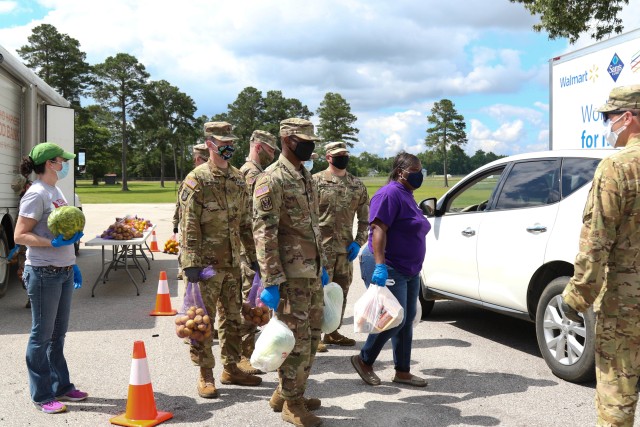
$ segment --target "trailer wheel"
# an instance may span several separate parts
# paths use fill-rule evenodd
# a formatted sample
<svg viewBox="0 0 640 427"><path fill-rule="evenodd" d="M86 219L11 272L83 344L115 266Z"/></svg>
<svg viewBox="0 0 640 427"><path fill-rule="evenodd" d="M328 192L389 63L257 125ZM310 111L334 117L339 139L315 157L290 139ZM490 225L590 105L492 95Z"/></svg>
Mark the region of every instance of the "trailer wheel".
<svg viewBox="0 0 640 427"><path fill-rule="evenodd" d="M10 267L8 263L4 262L0 262L0 298L2 298L6 293L9 282L9 277ZM6 235L5 230L0 228L0 257L5 260L9 253L9 249L8 240Z"/></svg>

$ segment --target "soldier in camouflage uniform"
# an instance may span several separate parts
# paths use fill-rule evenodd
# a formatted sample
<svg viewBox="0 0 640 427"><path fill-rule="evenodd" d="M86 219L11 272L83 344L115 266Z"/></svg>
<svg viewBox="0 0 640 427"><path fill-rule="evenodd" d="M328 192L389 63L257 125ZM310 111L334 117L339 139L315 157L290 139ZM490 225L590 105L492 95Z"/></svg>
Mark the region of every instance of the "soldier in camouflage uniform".
<svg viewBox="0 0 640 427"><path fill-rule="evenodd" d="M202 164L207 162L209 158L209 150L205 144L198 144L193 146L193 154L194 168ZM173 234L177 234L181 216L180 211L180 202L179 198L177 199L173 219ZM182 268L179 261L177 279L182 280ZM177 194L180 195L182 191L183 181L179 186ZM211 317L215 317L215 315L210 313Z"/></svg>
<svg viewBox="0 0 640 427"><path fill-rule="evenodd" d="M276 142L276 138L268 132L260 130L255 130L250 139L250 151L245 163L240 169L245 178L249 192L252 196L254 188L254 185L259 175L263 173L265 168L272 163L275 156L276 151L279 151ZM257 330L256 325L242 317L241 333L242 339L242 358L237 366L245 372L251 374L262 374L262 371L253 367L249 360L255 348L255 337ZM251 263L244 250L241 259L243 278L242 291L243 301L246 301L252 286L254 276L259 269L257 262Z"/></svg>
<svg viewBox="0 0 640 427"><path fill-rule="evenodd" d="M584 322L577 312L585 312L592 304L596 315L595 340L597 426L633 426L638 396L637 386L640 373L640 309L640 280L639 269L640 236L638 225L640 214L640 148L640 85L613 88L607 103L598 110L609 127L606 138L611 145L624 148L601 161L596 171L584 212L579 251L574 264L575 272L564 291L561 308L567 318L576 322Z"/></svg>
<svg viewBox="0 0 640 427"><path fill-rule="evenodd" d="M338 284L343 289L344 299L342 310L341 321L346 307L348 290L353 278L352 262L357 256L362 245L367 241L368 221L369 210L368 205L369 200L366 188L359 179L346 171L349 158L349 153L344 142L333 142L325 145L326 158L329 164L327 169L312 175L319 194L320 228L322 239L322 244L327 260L326 267L330 280ZM355 346L355 340L344 336L337 330L324 336L323 343L341 346ZM353 225L356 214L358 221L357 233L354 240L353 236Z"/></svg>
<svg viewBox="0 0 640 427"><path fill-rule="evenodd" d="M246 374L237 367L240 357L240 338L241 285L240 256L242 244L247 250L248 256L252 257L255 250L251 229L251 219L249 209L249 196L244 178L239 170L227 163L234 151L233 143L237 139L231 132L231 124L224 122L209 122L204 125L206 141L211 156L208 162L196 168L185 178L180 196L182 241L181 258L183 273L191 283L200 281L202 297L207 311L213 314L219 301L218 313L220 318L219 331L221 359L224 366L221 383L253 386L261 384L261 377ZM209 338L203 343L196 343L190 347L191 358L194 364L200 366L200 374L198 380L198 392L201 397L212 398L217 396L212 370L215 363L211 348L213 341ZM211 264L217 273L211 278L204 281L199 280L200 271Z"/></svg>
<svg viewBox="0 0 640 427"><path fill-rule="evenodd" d="M265 290L261 294L262 301L272 309L277 309L277 318L287 324L295 336L295 346L278 371L279 377L279 386L274 392L269 403L275 412L282 411L282 419L297 426L307 427L320 425L322 420L308 411L320 408L321 401L315 398L307 399L303 397L307 381L320 338L323 310L323 290L319 279L322 275L322 286L329 281L324 267L325 259L321 244L317 193L310 173L302 166L302 162L309 160L314 149L317 138L313 131L313 124L308 120L293 118L282 120L280 130L282 153L274 164L266 169L256 182L253 199L253 225L257 256Z"/></svg>

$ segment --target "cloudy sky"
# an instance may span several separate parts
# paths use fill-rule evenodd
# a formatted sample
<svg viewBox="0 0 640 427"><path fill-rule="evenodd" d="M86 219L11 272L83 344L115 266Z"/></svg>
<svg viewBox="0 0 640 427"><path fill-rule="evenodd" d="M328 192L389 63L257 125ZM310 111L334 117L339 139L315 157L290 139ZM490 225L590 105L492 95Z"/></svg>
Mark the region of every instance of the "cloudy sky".
<svg viewBox="0 0 640 427"><path fill-rule="evenodd" d="M458 3L429 0L233 0L137 0L0 0L0 43L11 52L26 44L32 28L46 22L79 41L89 63L95 64L122 51L133 55L147 68L153 80L165 79L195 99L199 115L222 113L244 87L253 86L264 92L280 89L286 97L299 99L315 112L326 92L337 92L347 99L358 119L359 139L353 152L369 151L387 157L403 149L413 153L425 151L426 119L434 102L444 98L451 99L466 121L469 141L464 151L472 155L477 149L503 154L542 150L548 146L548 59L576 48L563 40L549 41L546 35L532 32L531 27L537 21L520 5L504 0L466 0ZM640 2L633 2L621 14L627 31L640 26ZM587 37L576 46L592 43Z"/></svg>

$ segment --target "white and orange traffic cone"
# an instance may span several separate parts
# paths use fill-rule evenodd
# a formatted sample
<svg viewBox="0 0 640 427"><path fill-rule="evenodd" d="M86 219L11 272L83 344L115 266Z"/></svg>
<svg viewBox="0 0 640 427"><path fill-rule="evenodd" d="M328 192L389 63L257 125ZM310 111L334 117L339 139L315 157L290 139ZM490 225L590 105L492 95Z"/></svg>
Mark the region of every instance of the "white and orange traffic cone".
<svg viewBox="0 0 640 427"><path fill-rule="evenodd" d="M157 292L155 309L149 314L152 316L171 316L177 314L177 310L172 309L168 285L167 276L165 271L161 271L160 274Z"/></svg>
<svg viewBox="0 0 640 427"><path fill-rule="evenodd" d="M157 411L152 387L145 349L143 341L135 341L134 343L132 364L130 374L126 412L110 419L111 424L134 427L147 427L154 426L172 418L173 414L169 412L163 412Z"/></svg>
<svg viewBox="0 0 640 427"><path fill-rule="evenodd" d="M150 246L150 251L153 252L160 252L160 251L158 247L157 239L155 230L153 230L152 233L152 240Z"/></svg>

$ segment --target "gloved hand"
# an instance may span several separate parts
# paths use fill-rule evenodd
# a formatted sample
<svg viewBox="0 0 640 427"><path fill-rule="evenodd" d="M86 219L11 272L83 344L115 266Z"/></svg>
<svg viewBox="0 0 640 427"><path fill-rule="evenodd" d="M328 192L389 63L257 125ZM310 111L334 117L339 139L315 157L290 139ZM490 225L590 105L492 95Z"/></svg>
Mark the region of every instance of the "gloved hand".
<svg viewBox="0 0 640 427"><path fill-rule="evenodd" d="M177 234L178 233L178 229L179 228L175 227L173 229L173 234Z"/></svg>
<svg viewBox="0 0 640 427"><path fill-rule="evenodd" d="M18 244L16 244L12 250L11 248L11 250L7 256L6 260L7 262L11 261L16 252L20 249L20 245Z"/></svg>
<svg viewBox="0 0 640 427"><path fill-rule="evenodd" d="M322 267L321 279L322 287L326 286L329 282L329 276L327 272L325 267Z"/></svg>
<svg viewBox="0 0 640 427"><path fill-rule="evenodd" d="M259 273L260 273L259 263L257 261L253 261L250 266L250 267L254 272Z"/></svg>
<svg viewBox="0 0 640 427"><path fill-rule="evenodd" d="M376 264L372 277L371 282L379 286L386 286L386 281L388 278L388 272L386 264Z"/></svg>
<svg viewBox="0 0 640 427"><path fill-rule="evenodd" d="M273 285L264 288L260 295L260 298L265 305L274 310L277 310L278 304L279 306L280 296L279 289L278 285Z"/></svg>
<svg viewBox="0 0 640 427"><path fill-rule="evenodd" d="M348 253L348 261L353 261L357 256L359 252L361 247L357 242L353 241L352 243L348 245L347 249Z"/></svg>
<svg viewBox="0 0 640 427"><path fill-rule="evenodd" d="M200 281L200 276L201 268L197 267L188 267L183 269L183 274L187 277L188 281L192 283L196 283Z"/></svg>
<svg viewBox="0 0 640 427"><path fill-rule="evenodd" d="M82 288L82 283L83 281L81 272L78 266L77 265L73 265L73 269L74 277L73 281L74 283L74 289L78 289Z"/></svg>
<svg viewBox="0 0 640 427"><path fill-rule="evenodd" d="M57 248L60 247L74 244L82 238L84 234L81 232L76 232L70 239L66 240L64 238L62 234L60 234L55 238L51 241L52 246Z"/></svg>
<svg viewBox="0 0 640 427"><path fill-rule="evenodd" d="M563 313L565 317L574 322L580 323L584 323L584 320L578 313L574 308L569 305L563 300L560 305L560 308Z"/></svg>

